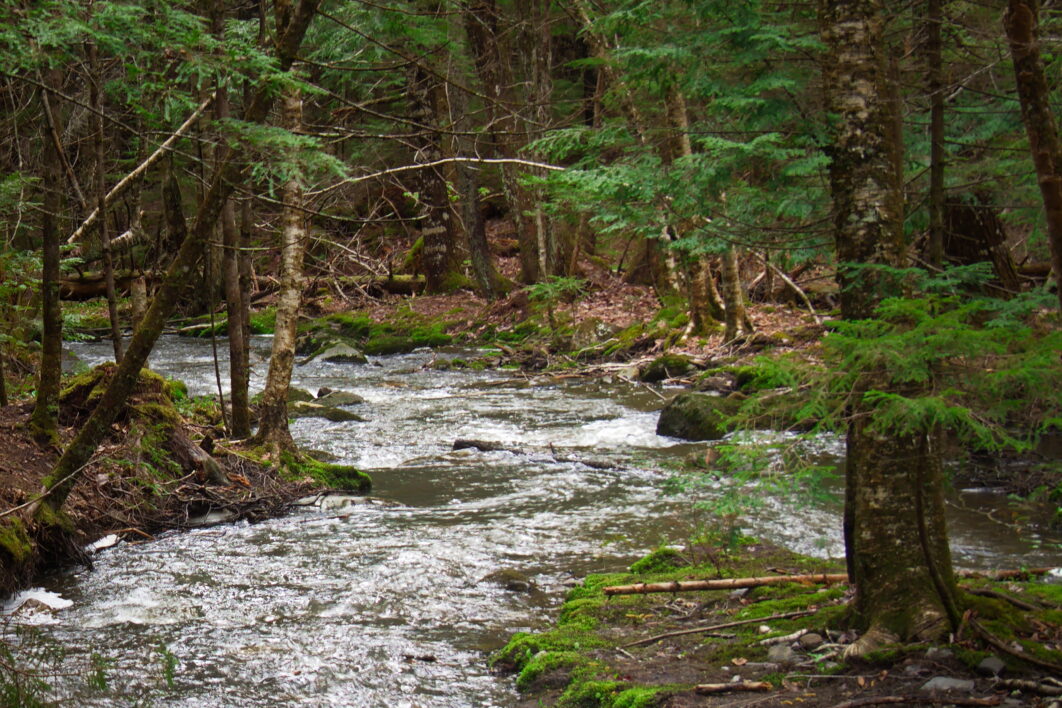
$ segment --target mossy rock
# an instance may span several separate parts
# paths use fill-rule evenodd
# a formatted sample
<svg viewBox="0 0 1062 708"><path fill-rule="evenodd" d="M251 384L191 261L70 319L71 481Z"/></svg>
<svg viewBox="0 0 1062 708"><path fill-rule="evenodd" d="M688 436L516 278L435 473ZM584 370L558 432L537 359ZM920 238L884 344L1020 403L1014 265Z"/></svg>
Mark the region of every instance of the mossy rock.
<svg viewBox="0 0 1062 708"><path fill-rule="evenodd" d="M368 493L371 489L372 484L371 477L365 473L352 466L327 463L315 463L311 472L311 476L318 481L332 488L347 491L362 493Z"/></svg>
<svg viewBox="0 0 1062 708"><path fill-rule="evenodd" d="M364 350L366 354L374 356L381 356L408 353L419 347L410 336L381 335L372 338L367 341L364 346Z"/></svg>
<svg viewBox="0 0 1062 708"><path fill-rule="evenodd" d="M678 395L669 402L661 412L656 429L656 434L694 441L708 441L721 439L729 432L727 419L735 414L741 402L731 397L714 396L710 394L695 392L687 392Z"/></svg>
<svg viewBox="0 0 1062 708"><path fill-rule="evenodd" d="M318 397L311 402L325 406L334 407L365 404L365 399L358 395L351 392L343 391L332 391L328 390L327 392L319 392Z"/></svg>
<svg viewBox="0 0 1062 708"><path fill-rule="evenodd" d="M648 383L654 383L686 374L695 367L688 357L675 354L664 354L646 365L639 377L641 381Z"/></svg>
<svg viewBox="0 0 1062 708"><path fill-rule="evenodd" d="M300 402L309 402L314 401L315 398L312 393L304 389L296 387L289 386L287 390L287 402L290 404Z"/></svg>
<svg viewBox="0 0 1062 708"><path fill-rule="evenodd" d="M663 572L688 566L689 562L675 549L670 547L663 547L655 550L632 564L629 569L631 573L648 573Z"/></svg>
<svg viewBox="0 0 1062 708"><path fill-rule="evenodd" d="M322 405L309 401L298 401L288 405L288 415L293 418L323 418L332 422L346 422L351 421L364 422L365 418L342 408Z"/></svg>
<svg viewBox="0 0 1062 708"><path fill-rule="evenodd" d="M351 345L341 342L337 342L321 350L316 354L316 358L329 363L345 363L364 364L368 361L364 353Z"/></svg>

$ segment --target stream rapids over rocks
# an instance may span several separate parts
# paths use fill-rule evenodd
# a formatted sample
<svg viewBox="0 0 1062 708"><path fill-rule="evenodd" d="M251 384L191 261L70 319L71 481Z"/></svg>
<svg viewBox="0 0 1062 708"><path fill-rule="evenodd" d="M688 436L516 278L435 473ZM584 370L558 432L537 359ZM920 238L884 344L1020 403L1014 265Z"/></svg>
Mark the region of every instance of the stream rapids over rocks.
<svg viewBox="0 0 1062 708"><path fill-rule="evenodd" d="M279 705L419 706L509 706L517 700L511 677L492 674L486 660L513 632L544 627L567 588L588 572L617 571L659 543L680 541L689 534L691 502L663 491L669 470L706 444L686 443L654 434L661 394L642 385L607 379L531 379L512 371L442 371L424 368L434 357L468 356L469 351L425 351L371 359L367 365L314 362L296 367L291 384L315 392L322 387L353 392L366 400L353 408L367 422L295 419L291 431L301 448L322 451L373 475L372 498L331 497L284 517L253 525L230 524L165 535L151 543L120 543L97 553L93 570L77 569L52 579L45 588L73 604L60 610L16 615L64 645L71 663L96 653L113 663L108 690L89 693L79 681L54 680L57 702L66 705L268 706ZM1002 567L1059 563L1057 540L1018 533L1005 522L1006 500L989 491L956 493L950 523L957 566ZM742 523L745 531L807 554L841 556L839 502L768 500ZM216 393L210 342L165 337L150 359L153 370L186 382L192 396ZM90 367L109 358L109 342L68 344L70 352ZM267 366L269 338L254 339L252 390L260 387ZM526 452L451 450L456 439L483 440ZM817 454L837 457L844 451L840 440L823 439Z"/></svg>

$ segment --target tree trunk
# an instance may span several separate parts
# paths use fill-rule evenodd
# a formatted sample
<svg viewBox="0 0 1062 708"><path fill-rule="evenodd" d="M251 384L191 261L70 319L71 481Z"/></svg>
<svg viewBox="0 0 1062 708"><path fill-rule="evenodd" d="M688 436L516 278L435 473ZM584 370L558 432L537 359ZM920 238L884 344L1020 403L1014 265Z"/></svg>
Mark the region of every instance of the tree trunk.
<svg viewBox="0 0 1062 708"><path fill-rule="evenodd" d="M452 289L456 263L454 227L450 212L449 195L446 182L439 166L418 169L415 175L419 237L422 241L421 256L428 292L437 293ZM416 140L416 153L413 161L419 164L436 162L442 158L441 134L435 129L438 123L438 80L418 66L411 66L408 72L408 93L413 121L420 125L422 133Z"/></svg>
<svg viewBox="0 0 1062 708"><path fill-rule="evenodd" d="M94 108L95 118L95 130L94 141L96 168L96 185L99 234L103 258L106 293L115 361L120 362L122 358L122 338L117 308L117 299L114 280L114 269L106 207L105 137L102 96L102 71L99 65L98 48L93 41L87 45L88 58L92 74L90 82L90 101Z"/></svg>
<svg viewBox="0 0 1062 708"><path fill-rule="evenodd" d="M513 76L508 60L512 52L503 52L501 42L503 31L499 26L500 12L495 0L471 0L463 5L464 23L477 74L489 100L486 106L487 125L491 126L492 138L497 156L505 158L519 157L521 143L519 136L528 134L528 123L518 110ZM502 164L501 171L503 190L516 231L520 249L521 281L528 284L537 282L542 278L533 213L535 203L531 190L519 182L517 168Z"/></svg>
<svg viewBox="0 0 1062 708"><path fill-rule="evenodd" d="M731 341L737 338L740 331L750 335L753 331L750 324L744 302L743 286L741 280L736 247L730 246L723 254L722 278L723 282L723 298L725 310L725 324L724 341Z"/></svg>
<svg viewBox="0 0 1062 708"><path fill-rule="evenodd" d="M221 212L221 226L223 246L223 259L222 270L228 322L229 373L231 413L231 425L230 436L237 439L248 437L251 433L249 405L249 358L247 333L249 328L248 297L241 287L240 260L245 257L236 221L235 208L231 199L226 199ZM215 114L219 121L230 117L230 110L227 85L218 85L215 103ZM215 12L214 29L219 36L223 31L222 12Z"/></svg>
<svg viewBox="0 0 1062 708"><path fill-rule="evenodd" d="M942 45L943 0L928 0L926 29L927 33L926 56L927 86L930 97L930 138L931 144L930 167L930 182L928 199L929 221L929 237L928 260L932 266L942 267L944 260L945 158L945 112Z"/></svg>
<svg viewBox="0 0 1062 708"><path fill-rule="evenodd" d="M57 427L58 396L60 389L62 349L62 320L59 294L60 268L60 239L56 218L60 208L59 189L62 179L61 146L47 138L44 147L44 187L41 225L42 239L42 279L41 288L42 310L42 353L35 406L29 422L31 436L38 444L59 446L60 442ZM40 97L48 131L54 138L60 135L57 114L50 109L48 92L41 90ZM59 78L54 70L48 72L48 81L54 85Z"/></svg>
<svg viewBox="0 0 1062 708"><path fill-rule="evenodd" d="M259 428L255 439L277 453L296 449L288 427L287 397L294 360L298 315L303 285L303 259L306 236L305 217L302 207L303 189L298 179L292 178L287 181L280 192L283 203L281 218L281 273L275 325L269 369L261 401ZM284 92L280 119L282 127L294 133L300 130L302 121L302 98L299 89L289 89Z"/></svg>
<svg viewBox="0 0 1062 708"><path fill-rule="evenodd" d="M87 463L109 430L111 424L122 409L167 319L174 310L204 249L205 243L220 214L223 204L243 177L244 165L237 161L234 147L224 146L218 169L197 211L193 226L184 240L145 316L135 331L126 353L97 405L44 482L45 494L31 512L37 521L47 527L62 526L61 509ZM320 0L300 0L275 44L281 72L289 69ZM261 124L266 118L272 105L272 87L261 87L256 91L245 112L244 121Z"/></svg>
<svg viewBox="0 0 1062 708"><path fill-rule="evenodd" d="M947 549L939 451L929 445L929 433L903 435L871 430L865 394L872 389L887 390L888 384L876 372L868 371L851 397L844 526L849 575L856 587L855 604L860 624L868 631L848 650L853 654L865 653L888 641L938 638L949 629L948 606L955 592ZM847 319L869 318L890 284L884 272L858 268L863 265L899 265L902 251L902 181L898 171L901 147L895 129L897 104L890 97L883 14L880 0L821 0L822 35L828 51L822 68L827 112L838 116L830 149L830 175L842 316Z"/></svg>
<svg viewBox="0 0 1062 708"><path fill-rule="evenodd" d="M1004 20L1014 66L1021 109L1044 205L1051 258L1060 310L1062 310L1062 160L1057 125L1049 102L1050 96L1040 53L1037 33L1039 4L1036 0L1010 0Z"/></svg>

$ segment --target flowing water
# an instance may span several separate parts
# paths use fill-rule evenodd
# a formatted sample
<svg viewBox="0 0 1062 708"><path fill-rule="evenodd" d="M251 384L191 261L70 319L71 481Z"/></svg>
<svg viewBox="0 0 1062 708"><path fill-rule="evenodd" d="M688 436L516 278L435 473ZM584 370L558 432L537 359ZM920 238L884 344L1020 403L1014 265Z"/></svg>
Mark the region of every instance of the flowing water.
<svg viewBox="0 0 1062 708"><path fill-rule="evenodd" d="M330 423L319 419L297 420L292 431L300 446L323 451L373 474L373 499L330 498L325 505L255 525L237 523L170 535L145 544L122 543L98 553L94 569L73 571L49 585L72 605L57 612L32 615L34 621L82 660L93 650L114 663L110 688L101 694L60 687L68 704L202 706L326 705L377 706L507 706L516 701L511 678L492 675L485 658L515 631L542 628L567 587L588 572L619 570L646 549L689 532L690 502L664 494L665 468L704 447L654 435L660 392L621 382L553 379L534 383L513 372L442 372L423 368L436 354L427 351L372 360L369 365L313 363L296 368L293 384L314 391L322 387L351 391L367 399L355 409L369 422ZM1058 563L1053 540L1018 534L992 517L1006 512L1005 500L984 492L963 496L951 524L958 564L971 566ZM812 555L841 555L837 504L768 500L744 525L753 533ZM215 390L210 343L166 337L150 360L153 369L187 382L193 396ZM533 592L511 592L487 577L500 570L516 571L534 581ZM450 449L458 437L492 441L524 453ZM72 345L73 352L90 366L108 358L108 343ZM259 385L268 353L268 338L259 338L253 358ZM838 442L824 439L817 454L838 455Z"/></svg>

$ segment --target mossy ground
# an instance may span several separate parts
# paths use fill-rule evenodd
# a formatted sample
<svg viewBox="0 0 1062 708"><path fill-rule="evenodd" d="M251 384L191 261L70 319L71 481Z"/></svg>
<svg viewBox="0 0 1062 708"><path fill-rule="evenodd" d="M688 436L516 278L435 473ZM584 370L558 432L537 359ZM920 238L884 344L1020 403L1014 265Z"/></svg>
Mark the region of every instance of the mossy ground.
<svg viewBox="0 0 1062 708"><path fill-rule="evenodd" d="M898 646L846 663L841 656L845 645L856 636L848 629L847 585L828 586L794 583L759 587L744 592L712 591L690 593L605 596L603 587L644 582L772 575L781 569L790 574L844 571L834 565L746 539L741 547L718 565L689 565L684 554L673 548L660 549L632 565L632 573L591 575L569 592L551 631L518 634L491 659L496 669L513 672L525 706L585 706L589 707L731 705L740 695L698 696L694 686L705 683L727 683L737 675L746 681L768 681L774 690L761 695L756 705L832 705L852 697L915 692L931 675L951 675L978 679L977 694L991 694L991 683L975 673L974 666L995 651L973 636L962 636L952 647L952 660L926 662L926 645ZM1021 583L974 582L977 586L1006 587L1013 593L1044 606L1041 611L1025 615L1003 600L971 596L966 606L983 618L983 624L1007 642L1018 642L1025 652L1048 661L1062 661L1059 589L1034 580ZM825 644L808 651L793 639L794 662L781 664L769 661L767 639L791 634L805 629L823 636ZM670 632L737 622L746 623L713 631L672 636L636 646L630 643ZM1010 676L1036 675L1036 667L1004 656Z"/></svg>

